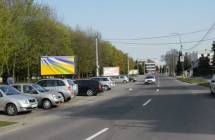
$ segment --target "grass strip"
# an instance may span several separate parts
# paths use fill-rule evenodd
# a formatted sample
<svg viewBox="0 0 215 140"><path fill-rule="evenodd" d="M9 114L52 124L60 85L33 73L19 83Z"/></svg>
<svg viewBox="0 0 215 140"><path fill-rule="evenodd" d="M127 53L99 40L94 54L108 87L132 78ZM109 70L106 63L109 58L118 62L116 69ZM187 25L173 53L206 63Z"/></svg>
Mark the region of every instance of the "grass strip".
<svg viewBox="0 0 215 140"><path fill-rule="evenodd" d="M0 127L3 127L15 124L17 122L10 122L4 121L0 121Z"/></svg>

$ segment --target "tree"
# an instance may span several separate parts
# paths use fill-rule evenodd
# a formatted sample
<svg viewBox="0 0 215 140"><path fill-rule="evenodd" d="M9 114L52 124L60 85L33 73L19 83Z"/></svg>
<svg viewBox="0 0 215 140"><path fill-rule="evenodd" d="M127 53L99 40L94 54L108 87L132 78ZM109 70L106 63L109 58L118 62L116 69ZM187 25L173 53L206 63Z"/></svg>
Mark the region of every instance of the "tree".
<svg viewBox="0 0 215 140"><path fill-rule="evenodd" d="M166 54L162 56L162 58L166 63L166 64L168 67L170 71L169 70L170 74L170 75L175 76L176 66L178 59L178 51L175 49L171 49L171 50L166 53Z"/></svg>
<svg viewBox="0 0 215 140"><path fill-rule="evenodd" d="M184 70L185 70L189 71L191 68L192 64L191 59L188 54L189 53L185 53L184 60Z"/></svg>
<svg viewBox="0 0 215 140"><path fill-rule="evenodd" d="M204 76L205 75L209 75L210 73L210 60L208 56L206 56L206 57L202 54L200 58L199 57L198 70L200 75Z"/></svg>
<svg viewBox="0 0 215 140"><path fill-rule="evenodd" d="M214 56L213 54L212 65L215 66L215 40L212 44L212 49Z"/></svg>

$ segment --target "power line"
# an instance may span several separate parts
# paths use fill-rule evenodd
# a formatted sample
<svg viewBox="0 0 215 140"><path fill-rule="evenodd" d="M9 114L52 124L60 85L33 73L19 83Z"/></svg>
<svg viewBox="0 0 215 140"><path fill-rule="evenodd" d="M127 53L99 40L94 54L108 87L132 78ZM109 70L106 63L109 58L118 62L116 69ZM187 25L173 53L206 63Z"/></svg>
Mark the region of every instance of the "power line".
<svg viewBox="0 0 215 140"><path fill-rule="evenodd" d="M122 44L131 45L135 45L150 46L156 46L171 45L177 45L181 43L179 42L169 42L155 43L139 43L129 42L125 42L111 41L114 43ZM195 41L187 41L181 42L184 44L188 44L195 43L199 42L199 40ZM206 39L200 41L208 41L215 40L215 38L209 38L211 39Z"/></svg>
<svg viewBox="0 0 215 140"><path fill-rule="evenodd" d="M175 34L171 35L166 35L160 36L146 37L132 38L126 38L122 39L124 38L120 38L116 39L118 38L106 39L107 40L111 40L112 41L117 40L121 41L120 40L124 41L122 40L129 40L127 41L132 40L147 40L154 39L165 38L169 38L177 36L178 35L173 35ZM209 30L207 29L203 29L201 30L193 31L189 32L179 33L183 36L193 34L204 32ZM212 28L212 30L215 30L215 28Z"/></svg>
<svg viewBox="0 0 215 140"><path fill-rule="evenodd" d="M185 50L185 51L189 50L193 50L193 49L198 47L205 39L210 33L214 28L215 24L215 21L203 36L194 46L183 50Z"/></svg>

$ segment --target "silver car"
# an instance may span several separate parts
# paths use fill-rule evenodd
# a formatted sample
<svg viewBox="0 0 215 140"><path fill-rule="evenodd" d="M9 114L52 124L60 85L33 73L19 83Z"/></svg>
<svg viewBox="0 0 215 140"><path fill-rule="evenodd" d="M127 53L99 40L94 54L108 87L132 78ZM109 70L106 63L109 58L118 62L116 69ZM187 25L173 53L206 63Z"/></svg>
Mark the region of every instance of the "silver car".
<svg viewBox="0 0 215 140"><path fill-rule="evenodd" d="M120 75L122 76L114 76L110 78L116 83L128 83L129 81L128 77L124 75Z"/></svg>
<svg viewBox="0 0 215 140"><path fill-rule="evenodd" d="M210 86L211 94L214 95L215 95L215 75L213 75L211 81L210 82Z"/></svg>
<svg viewBox="0 0 215 140"><path fill-rule="evenodd" d="M114 80L113 82L110 77L93 77L90 79L100 82L103 87L104 90L111 90L111 88L115 86Z"/></svg>
<svg viewBox="0 0 215 140"><path fill-rule="evenodd" d="M63 102L64 101L63 96L59 93L47 90L39 85L37 84L26 83L26 84L24 83L22 84L17 84L11 85L15 88L20 91L20 92L25 94L36 98L38 102L38 106L43 108L44 109L49 109L58 104Z"/></svg>
<svg viewBox="0 0 215 140"><path fill-rule="evenodd" d="M33 110L31 109L37 108L38 104L37 100L34 98L29 96L23 95L17 90L14 88L10 86L6 85L1 85L0 88L0 111L3 111L7 113L8 115L13 116L17 114L19 112L29 112Z"/></svg>
<svg viewBox="0 0 215 140"><path fill-rule="evenodd" d="M37 82L37 84L38 84L48 90L57 92L61 94L63 97L65 102L66 101L67 101L76 96L76 93L74 93L73 88L74 87L70 84L69 84L68 80L69 81L68 79L53 78L51 79L43 79Z"/></svg>

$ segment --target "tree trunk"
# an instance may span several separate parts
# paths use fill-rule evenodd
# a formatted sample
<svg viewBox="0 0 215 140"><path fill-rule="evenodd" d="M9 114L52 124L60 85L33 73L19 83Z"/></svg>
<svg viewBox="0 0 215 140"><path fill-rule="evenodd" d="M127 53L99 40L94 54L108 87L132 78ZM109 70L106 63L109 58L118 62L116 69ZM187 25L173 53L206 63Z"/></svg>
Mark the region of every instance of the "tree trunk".
<svg viewBox="0 0 215 140"><path fill-rule="evenodd" d="M14 58L13 65L13 78L15 81L16 77L15 73L16 63L16 53Z"/></svg>
<svg viewBox="0 0 215 140"><path fill-rule="evenodd" d="M27 70L27 81L30 82L30 66L29 61L28 59Z"/></svg>

